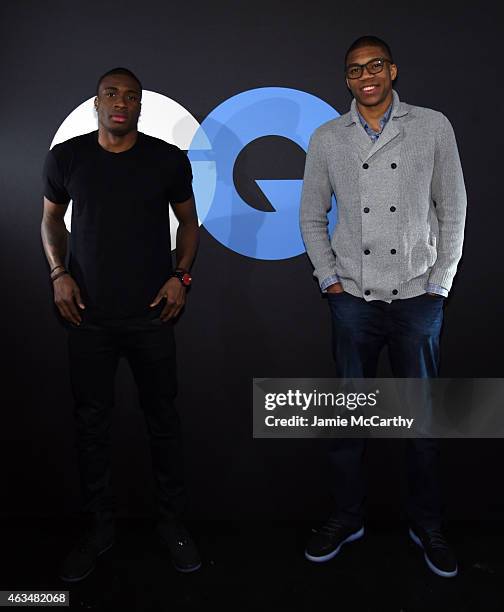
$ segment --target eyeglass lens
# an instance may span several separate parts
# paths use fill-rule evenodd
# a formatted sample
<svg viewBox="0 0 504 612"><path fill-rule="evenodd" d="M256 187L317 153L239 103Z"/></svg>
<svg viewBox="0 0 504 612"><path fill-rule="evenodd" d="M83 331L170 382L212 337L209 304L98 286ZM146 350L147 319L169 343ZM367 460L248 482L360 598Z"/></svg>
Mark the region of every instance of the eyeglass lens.
<svg viewBox="0 0 504 612"><path fill-rule="evenodd" d="M374 59L370 61L365 65L367 71L371 74L376 74L382 71L384 66L384 61L381 59ZM348 78L353 79L362 77L364 67L360 65L352 65L347 68L346 74L347 73Z"/></svg>

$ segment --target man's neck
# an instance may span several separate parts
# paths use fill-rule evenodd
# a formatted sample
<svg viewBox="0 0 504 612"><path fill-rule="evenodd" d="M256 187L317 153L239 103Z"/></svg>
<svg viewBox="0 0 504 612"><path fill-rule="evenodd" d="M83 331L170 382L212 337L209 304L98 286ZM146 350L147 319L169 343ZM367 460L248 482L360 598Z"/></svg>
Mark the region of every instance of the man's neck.
<svg viewBox="0 0 504 612"><path fill-rule="evenodd" d="M123 152L133 147L136 142L138 137L138 133L137 129L133 130L125 135L115 135L101 126L99 126L98 135L98 144L108 151L116 153Z"/></svg>
<svg viewBox="0 0 504 612"><path fill-rule="evenodd" d="M361 105L357 101L357 109L368 125L375 131L380 131L380 121L386 112L393 100L392 92L383 102L375 106L365 106Z"/></svg>

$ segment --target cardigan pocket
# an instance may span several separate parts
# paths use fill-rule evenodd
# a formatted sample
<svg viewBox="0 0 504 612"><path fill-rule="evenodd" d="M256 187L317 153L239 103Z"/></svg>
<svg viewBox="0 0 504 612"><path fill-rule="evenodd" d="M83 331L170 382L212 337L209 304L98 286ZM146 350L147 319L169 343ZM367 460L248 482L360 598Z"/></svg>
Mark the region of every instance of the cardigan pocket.
<svg viewBox="0 0 504 612"><path fill-rule="evenodd" d="M428 250L429 248L429 254L430 258L429 259L428 266L429 268L433 266L437 258L437 240L435 235L434 234L430 234L429 239Z"/></svg>
<svg viewBox="0 0 504 612"><path fill-rule="evenodd" d="M433 266L437 258L437 249L435 245L435 236L434 239L434 244L432 244L433 240L431 237L424 237L424 239L416 242L411 251L407 267L408 271L404 280L407 282L412 279L425 274L429 268Z"/></svg>

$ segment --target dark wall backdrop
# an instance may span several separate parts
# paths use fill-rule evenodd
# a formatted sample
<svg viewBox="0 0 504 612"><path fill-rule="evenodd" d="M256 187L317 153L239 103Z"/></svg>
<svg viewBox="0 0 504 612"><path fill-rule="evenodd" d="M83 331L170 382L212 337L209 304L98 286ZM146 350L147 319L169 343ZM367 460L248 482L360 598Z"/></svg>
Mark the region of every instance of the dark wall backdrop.
<svg viewBox="0 0 504 612"><path fill-rule="evenodd" d="M145 88L160 92L184 105L201 122L219 103L241 91L269 85L296 88L318 96L343 114L351 102L341 74L344 51L357 36L372 33L390 42L400 74L397 89L403 101L443 111L454 125L464 168L469 202L464 255L446 310L442 344L442 375L460 377L502 377L503 318L502 313L502 134L501 28L494 5L482 3L452 8L441 3L362 2L205 2L71 2L50 0L46 2L3 2L0 9L1 161L2 384L0 417L3 515L66 515L79 510L79 498L65 332L56 319L39 232L42 207L40 174L42 163L56 129L71 110L93 94L97 76L115 65L126 65L139 74ZM203 518L322 518L328 501L325 485L324 442L309 440L253 440L251 432L251 377L320 377L332 375L329 312L312 279L307 255L274 262L253 260L227 250L202 228L201 248L193 271L195 281L185 313L177 326L180 382L179 405L185 433L187 479L192 495L192 516ZM504 494L494 481L504 448L500 440L452 440L443 442L447 513L450 518L502 519ZM144 428L131 375L123 362L118 375L115 417L115 480L122 514L148 514L152 509L152 483ZM399 517L402 443L375 439L369 444L370 473L369 510L371 517ZM266 140L260 145L263 166L287 172L276 142L269 152ZM286 146L287 166L301 179L303 163ZM253 172L254 162L240 166L240 172ZM390 373L384 354L380 374Z"/></svg>

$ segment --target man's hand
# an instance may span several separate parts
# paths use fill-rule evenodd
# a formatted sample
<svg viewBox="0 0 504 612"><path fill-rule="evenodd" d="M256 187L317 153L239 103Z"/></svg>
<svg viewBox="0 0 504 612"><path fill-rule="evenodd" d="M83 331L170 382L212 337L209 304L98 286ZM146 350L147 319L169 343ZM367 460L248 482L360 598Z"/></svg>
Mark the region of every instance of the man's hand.
<svg viewBox="0 0 504 612"><path fill-rule="evenodd" d="M326 289L327 293L340 293L344 292L344 290L341 283L336 283L331 285Z"/></svg>
<svg viewBox="0 0 504 612"><path fill-rule="evenodd" d="M159 291L154 301L150 305L150 307L154 307L164 298L166 298L166 303L161 313L160 317L161 321L165 322L177 316L185 303L186 289L177 277L172 277L165 283Z"/></svg>
<svg viewBox="0 0 504 612"><path fill-rule="evenodd" d="M78 310L77 306L81 309L86 309L82 300L79 288L73 278L68 274L64 274L58 278L53 282L54 292L54 300L62 317L73 324L78 325L81 323L82 319Z"/></svg>

